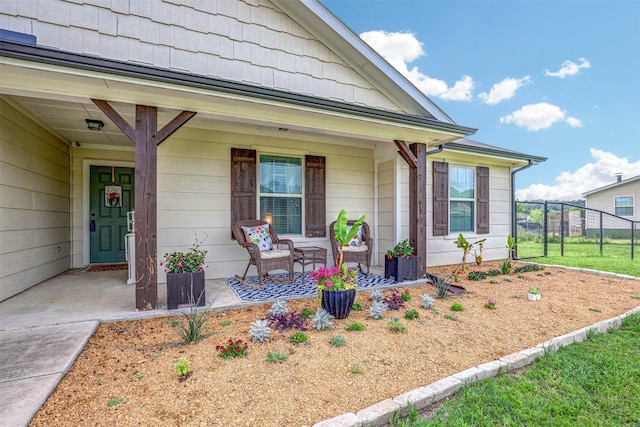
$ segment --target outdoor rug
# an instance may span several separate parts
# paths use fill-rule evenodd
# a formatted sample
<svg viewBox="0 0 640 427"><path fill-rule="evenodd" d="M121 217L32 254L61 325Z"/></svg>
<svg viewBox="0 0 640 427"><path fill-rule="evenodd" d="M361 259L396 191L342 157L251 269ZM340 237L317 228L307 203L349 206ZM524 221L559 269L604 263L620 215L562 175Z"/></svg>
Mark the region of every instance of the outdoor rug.
<svg viewBox="0 0 640 427"><path fill-rule="evenodd" d="M128 264L111 264L107 265L95 265L89 266L82 270L80 271L83 272L99 272L108 271L123 270L127 270L128 268Z"/></svg>
<svg viewBox="0 0 640 427"><path fill-rule="evenodd" d="M294 272L295 282L290 284L280 283L264 278L263 283L265 289L253 289L243 284L238 280L234 278L227 278L226 281L242 302L250 302L265 301L281 299L293 299L313 297L317 297L317 289L314 284L313 280L309 276L309 272L305 273L304 280L301 272ZM372 274L367 275L359 272L357 274L357 290L363 290L372 289L380 287L389 287L398 284L395 280ZM250 276L246 278L246 282L254 286L259 286L258 276ZM288 273L282 273L271 275L278 280L288 280L289 276Z"/></svg>

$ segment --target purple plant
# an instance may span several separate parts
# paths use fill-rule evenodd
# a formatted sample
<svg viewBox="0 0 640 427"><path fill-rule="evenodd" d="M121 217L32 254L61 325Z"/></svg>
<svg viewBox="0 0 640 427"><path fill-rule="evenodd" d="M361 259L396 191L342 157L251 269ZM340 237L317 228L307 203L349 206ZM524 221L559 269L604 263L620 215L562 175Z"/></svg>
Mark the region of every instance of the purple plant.
<svg viewBox="0 0 640 427"><path fill-rule="evenodd" d="M304 331L308 330L307 324L308 322L308 318L302 316L302 314L295 311L291 312L285 313L275 315L273 314L266 318L268 325L276 330L280 331L284 331L290 329L295 329L300 331Z"/></svg>
<svg viewBox="0 0 640 427"><path fill-rule="evenodd" d="M404 306L405 301L401 292L396 289L392 289L390 295L386 295L383 300L387 305L389 310L398 310Z"/></svg>

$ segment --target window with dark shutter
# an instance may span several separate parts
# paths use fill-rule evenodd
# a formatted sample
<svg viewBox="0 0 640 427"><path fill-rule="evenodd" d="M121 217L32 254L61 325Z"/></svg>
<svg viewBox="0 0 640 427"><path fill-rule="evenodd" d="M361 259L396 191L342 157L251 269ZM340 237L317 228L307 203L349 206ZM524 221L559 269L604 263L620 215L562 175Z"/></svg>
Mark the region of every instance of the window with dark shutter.
<svg viewBox="0 0 640 427"><path fill-rule="evenodd" d="M239 220L256 219L256 150L231 148L231 225Z"/></svg>
<svg viewBox="0 0 640 427"><path fill-rule="evenodd" d="M326 174L325 157L308 155L305 158L305 233L306 237L326 237L326 199L325 178Z"/></svg>
<svg viewBox="0 0 640 427"><path fill-rule="evenodd" d="M477 189L477 234L488 234L490 226L490 197L489 174L489 167L476 167Z"/></svg>
<svg viewBox="0 0 640 427"><path fill-rule="evenodd" d="M449 215L448 211L449 197L448 163L444 162L433 162L433 236L446 236L449 232Z"/></svg>

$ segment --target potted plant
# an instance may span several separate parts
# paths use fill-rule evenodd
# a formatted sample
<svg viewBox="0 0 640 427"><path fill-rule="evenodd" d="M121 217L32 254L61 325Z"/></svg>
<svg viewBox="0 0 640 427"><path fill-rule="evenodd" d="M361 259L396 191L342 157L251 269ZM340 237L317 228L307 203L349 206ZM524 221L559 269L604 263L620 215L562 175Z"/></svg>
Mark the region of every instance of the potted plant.
<svg viewBox="0 0 640 427"><path fill-rule="evenodd" d="M540 290L537 288L530 287L528 291L528 299L534 301L540 300L541 297Z"/></svg>
<svg viewBox="0 0 640 427"><path fill-rule="evenodd" d="M167 305L170 310L185 306L196 304L199 306L205 306L205 275L204 270L207 251L195 246L187 252L179 252L165 253L164 260L160 264L164 269L167 274Z"/></svg>
<svg viewBox="0 0 640 427"><path fill-rule="evenodd" d="M348 245L358 232L360 226L364 221L367 216L363 215L349 228L347 225L348 220L346 210L342 209L340 212L334 225L334 231L335 239L338 244L338 252L336 262L336 266L332 268L321 268L310 273L310 276L315 282L318 289L318 296L319 302L323 308L338 319L346 318L350 312L355 299L357 280L356 281L357 269L350 269L343 262L343 256L342 247Z"/></svg>
<svg viewBox="0 0 640 427"><path fill-rule="evenodd" d="M394 277L396 281L401 282L406 279L413 280L417 280L417 260L413 246L410 244L408 239L404 239L404 240L396 244L392 250L387 251L385 259L385 278Z"/></svg>

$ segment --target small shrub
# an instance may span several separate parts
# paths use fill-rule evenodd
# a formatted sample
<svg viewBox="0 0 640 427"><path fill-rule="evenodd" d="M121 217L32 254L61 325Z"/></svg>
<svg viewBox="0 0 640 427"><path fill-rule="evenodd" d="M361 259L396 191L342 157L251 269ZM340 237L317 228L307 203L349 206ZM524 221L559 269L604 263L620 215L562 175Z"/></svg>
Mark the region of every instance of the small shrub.
<svg viewBox="0 0 640 427"><path fill-rule="evenodd" d="M392 289L390 294L385 296L383 301L385 302L389 310L398 310L404 306L405 301L402 294L396 289Z"/></svg>
<svg viewBox="0 0 640 427"><path fill-rule="evenodd" d="M290 336L290 341L295 344L300 344L308 341L308 337L307 334L301 331L296 331L295 333Z"/></svg>
<svg viewBox="0 0 640 427"><path fill-rule="evenodd" d="M359 322L355 322L348 325L347 325L345 329L348 331L364 331L365 329L365 325Z"/></svg>
<svg viewBox="0 0 640 427"><path fill-rule="evenodd" d="M387 327L388 330L395 333L408 333L408 330L405 325L404 325L395 318L395 319L388 322Z"/></svg>
<svg viewBox="0 0 640 427"><path fill-rule="evenodd" d="M382 301L374 301L370 309L370 313L372 318L376 319L380 319L384 318L382 313L388 309L388 307L386 303Z"/></svg>
<svg viewBox="0 0 640 427"><path fill-rule="evenodd" d="M422 300L421 305L423 308L427 309L431 308L434 302L435 298L433 296L426 294L422 294L424 295L421 295Z"/></svg>
<svg viewBox="0 0 640 427"><path fill-rule="evenodd" d="M290 311L287 305L287 302L283 300L276 300L268 311L268 314L273 315L281 315L286 313Z"/></svg>
<svg viewBox="0 0 640 427"><path fill-rule="evenodd" d="M508 282L512 282L512 281L511 277L507 276L503 278L503 281Z"/></svg>
<svg viewBox="0 0 640 427"><path fill-rule="evenodd" d="M543 270L544 268L536 264L526 264L526 265L519 267L514 268L513 270L515 273L519 273L532 272Z"/></svg>
<svg viewBox="0 0 640 427"><path fill-rule="evenodd" d="M283 331L291 329L295 329L300 331L304 331L308 329L307 326L308 319L302 316L302 314L295 311L291 312L287 312L280 314L273 314L267 317L268 325L279 331Z"/></svg>
<svg viewBox="0 0 640 427"><path fill-rule="evenodd" d="M249 333L252 337L252 342L263 342L268 341L271 333L271 329L267 325L267 320L262 319L252 323L250 328Z"/></svg>
<svg viewBox="0 0 640 427"><path fill-rule="evenodd" d="M483 272L479 271L473 271L468 274L468 280L475 281L479 281L485 279L487 276L487 274Z"/></svg>
<svg viewBox="0 0 640 427"><path fill-rule="evenodd" d="M364 371L360 366L360 362L358 362L354 364L350 370L351 373L356 374L363 374L364 372Z"/></svg>
<svg viewBox="0 0 640 427"><path fill-rule="evenodd" d="M357 301L355 302L354 302L352 306L352 310L357 311L361 311L364 309L364 305L361 302Z"/></svg>
<svg viewBox="0 0 640 427"><path fill-rule="evenodd" d="M497 301L494 299L488 299L488 301L484 306L485 308L492 309L496 309Z"/></svg>
<svg viewBox="0 0 640 427"><path fill-rule="evenodd" d="M301 316L304 318L311 318L314 314L313 310L307 308L303 308L301 312Z"/></svg>
<svg viewBox="0 0 640 427"><path fill-rule="evenodd" d="M182 357L174 363L174 368L179 378L180 377L184 377L190 373L191 372L190 367L190 363L191 363L189 359L185 357Z"/></svg>
<svg viewBox="0 0 640 427"><path fill-rule="evenodd" d="M121 403L125 404L129 401L128 400L116 397L112 397L112 398L107 404L108 407L111 407L119 405Z"/></svg>
<svg viewBox="0 0 640 427"><path fill-rule="evenodd" d="M384 296L384 292L382 290L378 289L373 289L375 290L370 291L370 297L372 301L379 301L383 300Z"/></svg>
<svg viewBox="0 0 640 427"><path fill-rule="evenodd" d="M492 277L499 276L501 273L501 271L497 269L490 269L487 273L487 275Z"/></svg>
<svg viewBox="0 0 640 427"><path fill-rule="evenodd" d="M509 260L505 260L501 262L500 261L499 265L501 273L505 275L509 274L511 271L511 261Z"/></svg>
<svg viewBox="0 0 640 427"><path fill-rule="evenodd" d="M518 278L523 279L526 277L522 274L518 274L517 277Z"/></svg>
<svg viewBox="0 0 640 427"><path fill-rule="evenodd" d="M234 357L244 357L247 355L245 353L248 347L249 346L240 339L234 341L231 337L225 344L216 346L216 350L222 358L227 359Z"/></svg>
<svg viewBox="0 0 640 427"><path fill-rule="evenodd" d="M179 323L177 319L170 319L166 321L168 325L173 327L178 325L178 323Z"/></svg>
<svg viewBox="0 0 640 427"><path fill-rule="evenodd" d="M189 300L191 306L189 314L183 313L186 322L181 323L176 320L173 324L173 329L182 339L186 343L196 342L205 336L204 333L206 329L206 323L214 313L211 309L212 302L204 311L200 312L197 309L202 293L196 302L191 294Z"/></svg>
<svg viewBox="0 0 640 427"><path fill-rule="evenodd" d="M315 314L311 320L313 327L318 330L325 330L334 328L334 324L330 321L335 317L323 309L319 309Z"/></svg>
<svg viewBox="0 0 640 427"><path fill-rule="evenodd" d="M412 300L411 294L410 294L408 289L407 289L402 293L402 297L403 301L408 302Z"/></svg>
<svg viewBox="0 0 640 427"><path fill-rule="evenodd" d="M419 313L414 309L411 310L405 313L405 318L411 320L413 320L419 317Z"/></svg>
<svg viewBox="0 0 640 427"><path fill-rule="evenodd" d="M444 317L449 320L455 321L456 320L457 320L456 316L452 313L446 313Z"/></svg>
<svg viewBox="0 0 640 427"><path fill-rule="evenodd" d="M288 356L284 354L279 352L274 352L272 351L267 354L266 361L268 363L282 363L288 360Z"/></svg>
<svg viewBox="0 0 640 427"><path fill-rule="evenodd" d="M492 284L498 284L499 282L499 281L495 279L493 279L489 280L489 283Z"/></svg>
<svg viewBox="0 0 640 427"><path fill-rule="evenodd" d="M435 276L435 280L434 284L436 288L436 293L435 297L438 299L445 299L449 296L448 292L451 285L451 283L446 281L445 279L440 276Z"/></svg>
<svg viewBox="0 0 640 427"><path fill-rule="evenodd" d="M329 340L330 345L332 345L334 347L341 347L345 345L346 343L346 341L344 337L340 335L338 335L331 337Z"/></svg>
<svg viewBox="0 0 640 427"><path fill-rule="evenodd" d="M454 302L451 307L451 311L461 312L464 311L464 306L458 302Z"/></svg>
<svg viewBox="0 0 640 427"><path fill-rule="evenodd" d="M224 327L229 326L231 325L231 321L223 321L219 323L221 324L220 325Z"/></svg>

